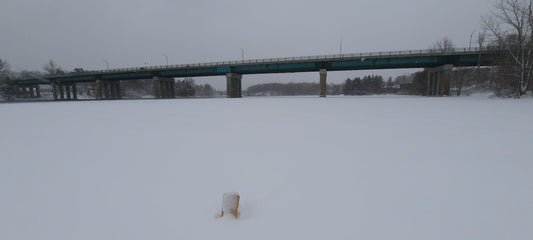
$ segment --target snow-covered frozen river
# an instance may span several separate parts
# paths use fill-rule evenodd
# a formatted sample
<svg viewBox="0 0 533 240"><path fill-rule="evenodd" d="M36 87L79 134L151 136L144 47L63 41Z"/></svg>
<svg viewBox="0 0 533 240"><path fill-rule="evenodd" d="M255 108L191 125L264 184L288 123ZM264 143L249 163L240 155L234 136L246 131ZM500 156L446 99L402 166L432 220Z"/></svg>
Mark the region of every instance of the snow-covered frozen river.
<svg viewBox="0 0 533 240"><path fill-rule="evenodd" d="M57 102L0 104L0 240L42 239L61 240L120 239L124 240L171 239L282 239L453 240L527 240L533 235L533 99L513 100L490 99L482 97L439 98L389 97L296 97L225 99L199 99ZM223 192L238 192L241 197L240 216L238 220L227 217L218 220Z"/></svg>

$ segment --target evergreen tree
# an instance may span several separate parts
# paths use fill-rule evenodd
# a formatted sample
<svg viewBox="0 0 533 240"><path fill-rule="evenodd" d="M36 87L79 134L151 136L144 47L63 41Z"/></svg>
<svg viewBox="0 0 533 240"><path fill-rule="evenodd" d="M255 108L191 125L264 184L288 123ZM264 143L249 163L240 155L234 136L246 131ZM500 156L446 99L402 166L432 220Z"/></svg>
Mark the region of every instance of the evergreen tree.
<svg viewBox="0 0 533 240"><path fill-rule="evenodd" d="M353 83L354 94L359 95L364 95L365 93L365 92L361 78L357 77L358 78L354 78Z"/></svg>
<svg viewBox="0 0 533 240"><path fill-rule="evenodd" d="M343 94L346 95L353 95L354 93L354 88L353 81L349 78L347 79L346 79L343 90Z"/></svg>

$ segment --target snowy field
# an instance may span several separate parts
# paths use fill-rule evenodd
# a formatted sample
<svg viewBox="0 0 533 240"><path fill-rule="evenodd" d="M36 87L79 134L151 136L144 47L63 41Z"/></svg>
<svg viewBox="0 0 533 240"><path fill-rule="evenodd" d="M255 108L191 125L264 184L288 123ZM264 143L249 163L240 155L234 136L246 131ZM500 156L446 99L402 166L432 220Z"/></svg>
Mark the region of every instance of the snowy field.
<svg viewBox="0 0 533 240"><path fill-rule="evenodd" d="M451 240L532 240L533 234L533 99L506 100L477 97L445 98L407 97L332 97L325 99L314 97L286 98L269 98L96 101L0 104L0 240L83 240L270 239ZM218 219L223 192L238 192L241 197L240 217L237 221L229 216Z"/></svg>

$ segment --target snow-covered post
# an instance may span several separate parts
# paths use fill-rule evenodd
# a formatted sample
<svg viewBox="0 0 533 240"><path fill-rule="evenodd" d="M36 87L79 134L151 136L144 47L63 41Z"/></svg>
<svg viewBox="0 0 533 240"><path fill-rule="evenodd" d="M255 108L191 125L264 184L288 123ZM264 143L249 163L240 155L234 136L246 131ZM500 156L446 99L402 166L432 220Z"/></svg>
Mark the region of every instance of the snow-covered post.
<svg viewBox="0 0 533 240"><path fill-rule="evenodd" d="M226 211L232 214L237 220L238 216L238 211L240 196L236 193L224 193L223 198L221 214L221 217L223 217Z"/></svg>

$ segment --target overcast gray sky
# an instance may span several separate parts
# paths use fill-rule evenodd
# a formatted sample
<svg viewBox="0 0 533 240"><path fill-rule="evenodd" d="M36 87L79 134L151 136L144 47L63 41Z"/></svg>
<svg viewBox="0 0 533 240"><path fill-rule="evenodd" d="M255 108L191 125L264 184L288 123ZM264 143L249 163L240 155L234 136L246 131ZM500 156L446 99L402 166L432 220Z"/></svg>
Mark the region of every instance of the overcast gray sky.
<svg viewBox="0 0 533 240"><path fill-rule="evenodd" d="M2 0L0 11L0 58L8 61L13 70L42 70L43 65L51 59L67 70L79 67L90 70L105 69L107 60L111 68L135 67L147 65L165 65L167 55L170 64L179 64L218 61L241 60L241 48L245 59L333 54L339 53L341 40L343 53L415 49L425 49L444 36L449 37L458 47L468 46L472 31L480 29L480 16L492 10L493 0L272 0L152 0L148 1L132 0ZM249 75L243 77L243 87L264 81L318 81L318 73L297 74ZM374 72L365 71L328 73L328 82L339 82L351 77L374 73L392 76L413 70ZM221 89L225 82L225 77L198 78L197 81L210 83Z"/></svg>

